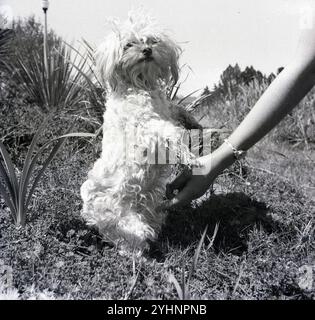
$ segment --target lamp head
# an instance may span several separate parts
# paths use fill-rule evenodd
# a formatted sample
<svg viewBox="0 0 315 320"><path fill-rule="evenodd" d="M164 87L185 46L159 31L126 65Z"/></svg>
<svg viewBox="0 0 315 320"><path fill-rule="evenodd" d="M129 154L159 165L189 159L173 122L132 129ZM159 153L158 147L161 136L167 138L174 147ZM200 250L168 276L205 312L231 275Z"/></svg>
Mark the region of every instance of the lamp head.
<svg viewBox="0 0 315 320"><path fill-rule="evenodd" d="M42 0L42 7L44 11L48 10L49 6L49 1L47 0Z"/></svg>

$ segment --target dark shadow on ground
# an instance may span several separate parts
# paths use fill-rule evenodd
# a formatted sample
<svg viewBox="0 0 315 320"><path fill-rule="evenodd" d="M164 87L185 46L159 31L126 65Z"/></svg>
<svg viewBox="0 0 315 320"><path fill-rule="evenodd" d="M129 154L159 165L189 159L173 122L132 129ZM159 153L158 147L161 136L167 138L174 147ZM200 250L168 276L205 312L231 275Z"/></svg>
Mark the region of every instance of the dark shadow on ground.
<svg viewBox="0 0 315 320"><path fill-rule="evenodd" d="M255 225L260 226L269 233L277 227L276 224L271 218L267 216L266 204L253 200L243 193L231 193L223 195L213 195L206 201L196 208L190 208L179 210L173 210L169 212L166 222L161 232L158 240L153 244L149 255L159 260L167 253L167 246L181 247L184 248L189 246L193 243L199 241L206 226L208 225L207 237L211 238L213 234L216 223L219 223L219 229L214 244L216 250L240 255L247 250L247 243L248 235Z"/></svg>
<svg viewBox="0 0 315 320"><path fill-rule="evenodd" d="M163 261L170 248L176 248L180 247L183 249L193 244L198 243L205 228L208 224L207 236L205 242L207 244L212 236L217 223L219 223L219 228L214 243L215 250L240 255L247 250L247 242L249 233L255 226L262 227L267 233L277 230L277 222L272 220L268 213L265 203L256 201L252 199L242 192L216 195L214 194L199 206L195 208L186 208L179 210L170 210L165 223L158 237L157 241L150 243L150 251L145 254L149 257L159 261ZM58 223L52 223L49 231L60 241L76 245L75 251L85 254L89 254L89 249L91 246L101 251L106 247L113 247L104 241L95 228L87 228L86 224L80 216L72 216L70 220L67 215L58 214L55 218Z"/></svg>

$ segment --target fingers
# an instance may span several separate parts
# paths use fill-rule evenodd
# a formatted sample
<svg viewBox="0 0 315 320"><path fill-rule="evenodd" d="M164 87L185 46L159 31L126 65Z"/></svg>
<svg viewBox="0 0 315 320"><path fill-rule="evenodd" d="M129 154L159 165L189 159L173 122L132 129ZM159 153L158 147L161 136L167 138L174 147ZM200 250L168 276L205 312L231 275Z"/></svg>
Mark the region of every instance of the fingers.
<svg viewBox="0 0 315 320"><path fill-rule="evenodd" d="M184 187L187 182L187 181L190 176L190 171L186 169L176 177L172 182L167 184L166 187L166 196L169 200L170 199L173 197L174 197L174 190L180 190Z"/></svg>
<svg viewBox="0 0 315 320"><path fill-rule="evenodd" d="M172 198L172 199L164 201L164 202L155 209L159 211L162 210L172 209L184 206L190 204L190 203L194 198L191 189L188 187L184 187L182 191L177 195Z"/></svg>
<svg viewBox="0 0 315 320"><path fill-rule="evenodd" d="M167 184L166 185L166 189L165 196L166 194L167 199L171 199L174 195L174 190L175 190L178 188L173 185L174 184L169 183Z"/></svg>

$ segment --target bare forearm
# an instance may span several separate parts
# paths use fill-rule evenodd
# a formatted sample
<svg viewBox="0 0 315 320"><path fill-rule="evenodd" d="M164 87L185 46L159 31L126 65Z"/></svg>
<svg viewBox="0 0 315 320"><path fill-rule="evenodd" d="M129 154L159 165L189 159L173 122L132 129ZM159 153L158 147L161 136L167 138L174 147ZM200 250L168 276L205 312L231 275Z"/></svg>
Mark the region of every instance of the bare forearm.
<svg viewBox="0 0 315 320"><path fill-rule="evenodd" d="M296 52L292 60L287 66L268 88L253 107L250 112L229 138L230 143L238 150L247 150L266 135L272 129L293 109L315 84L315 18L314 21L314 28L302 32ZM233 151L229 145L225 143L212 154L208 156L209 160L208 162L209 172L215 171L220 172L234 162ZM209 161L213 159L220 159L217 161Z"/></svg>
<svg viewBox="0 0 315 320"><path fill-rule="evenodd" d="M313 20L313 27L301 32L300 41L295 54L292 60L277 78L273 82L261 97L246 117L229 138L229 142L223 144L212 153L200 158L199 157L200 166L193 170L191 175L184 172L168 185L168 198L171 199L165 207L172 207L186 204L202 195L221 172L235 161L235 155L239 154L235 148L239 150L247 150L266 135L272 129L293 109L315 84L315 17ZM181 191L174 197L173 190L179 190Z"/></svg>
<svg viewBox="0 0 315 320"><path fill-rule="evenodd" d="M305 67L296 63L287 66L275 80L261 97L253 108L243 121L230 137L229 140L237 149L246 150L248 149L256 143L278 124L300 101L310 90L315 83L315 79L313 71L314 67L309 66Z"/></svg>
<svg viewBox="0 0 315 320"><path fill-rule="evenodd" d="M295 53L291 61L287 66L268 88L258 101L250 112L239 126L233 133L229 139L232 144L238 149L242 149L247 150L262 138L280 122L301 100L310 90L315 85L315 18L312 27L301 31L298 45Z"/></svg>

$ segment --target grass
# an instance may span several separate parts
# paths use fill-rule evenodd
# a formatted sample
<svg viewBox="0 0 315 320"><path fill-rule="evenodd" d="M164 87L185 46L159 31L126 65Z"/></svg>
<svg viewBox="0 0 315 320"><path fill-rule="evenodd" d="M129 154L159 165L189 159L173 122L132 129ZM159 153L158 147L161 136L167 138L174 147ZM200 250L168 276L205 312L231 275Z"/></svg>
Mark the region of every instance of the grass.
<svg viewBox="0 0 315 320"><path fill-rule="evenodd" d="M189 272L187 281L185 281L185 266L183 265L182 273L180 282L177 280L173 273L169 273L169 279L174 285L176 289L179 299L183 300L187 300L191 299L192 295L189 288L191 280L195 271L197 270L197 265L199 257L206 235L208 227L208 225L207 225L202 235L198 245L195 251L194 257ZM213 244L216 235L218 230L218 223L215 227L213 236L212 237L211 241L207 247L207 250L209 250Z"/></svg>
<svg viewBox="0 0 315 320"><path fill-rule="evenodd" d="M35 190L41 178L54 158L60 150L68 137L94 137L94 135L86 133L71 133L52 139L47 142L36 151L36 146L40 135L48 124L49 122L49 116L42 124L34 136L29 147L23 167L19 178L16 173L16 169L8 152L3 143L0 140L0 152L4 164L4 166L0 160L0 178L2 181L0 179L0 193L9 209L15 224L18 227L25 227L27 208ZM39 158L42 154L44 150L54 142L56 142L46 159L31 182L32 174L33 176Z"/></svg>
<svg viewBox="0 0 315 320"><path fill-rule="evenodd" d="M200 120L203 125L215 128L219 128L222 126L227 129L234 130L266 89L268 85L267 81L260 84L256 79L247 85L241 84L237 86L237 93L233 95L219 98L212 102L210 106L202 101L194 108L193 113L196 118ZM314 128L315 122L315 110L314 106L315 102L315 89L313 88L310 92L301 102L269 135L269 140L277 143L281 146L283 144L287 144L289 148L297 146L308 149L314 147L315 139L315 132Z"/></svg>
<svg viewBox="0 0 315 320"><path fill-rule="evenodd" d="M299 287L300 267L314 265L314 197L312 193L315 177L310 174L314 166L313 159L314 151L306 146L294 146L289 143L279 143L270 136L253 148L242 166L242 170L236 166L232 172L227 172L216 181L213 194L205 202L184 210L171 212L157 242L153 244L150 252L140 261L134 261L120 256L114 248L102 242L97 232L87 227L80 216L81 204L79 190L89 168L98 156L100 140L83 145L77 141L66 141L63 149L48 168L30 202L28 222L24 230L17 230L12 223L9 210L0 199L0 261L12 275L11 287L2 286L3 297L35 298L82 299L178 299L181 295L174 285L174 278L183 286L189 277L189 266L193 266L196 249L198 254L198 263L189 279L189 294L191 299L314 299L314 284L311 291ZM203 245L197 248L206 224L208 226ZM8 133L11 121L9 116L7 122L2 124ZM212 237L218 221L220 223L213 241ZM22 116L21 121L33 121Z"/></svg>
<svg viewBox="0 0 315 320"><path fill-rule="evenodd" d="M236 164L219 177L202 201L195 202L193 206L171 211L157 241L151 244L151 250L138 260L120 256L115 248L102 241L96 230L89 228L80 216L82 205L79 191L91 166L99 156L101 142L100 135L88 143L82 139L64 140L64 147L45 170L29 198L28 222L24 228L17 229L13 223L10 208L0 197L0 298L35 299L211 299L287 300L315 298L315 281L308 286L301 286L302 270L315 267L314 206L315 193L314 156L314 111L315 89L301 103L299 107L262 141L249 152L245 160ZM23 167L29 147L38 126L43 120L42 109L19 86L7 73L1 70L0 110L6 121L0 121L1 140L15 163L15 169L23 176ZM236 94L212 101L210 105L203 99L192 100L189 96L182 101L206 127L234 129L266 88L267 84L254 82L248 85L240 84ZM75 111L77 122L76 131L94 132L99 125L98 120L92 123L89 102L82 101L82 109ZM56 136L60 136L68 126L62 110L39 143L42 147L45 142L51 140L52 130ZM175 99L179 91L175 88L170 88L170 95ZM35 177L40 173L39 168L34 166Z"/></svg>
<svg viewBox="0 0 315 320"><path fill-rule="evenodd" d="M132 261L119 255L115 249L102 241L96 231L87 227L79 215L82 205L79 190L88 170L99 154L99 142L84 144L68 140L61 152L50 165L30 200L28 219L29 223L21 230L17 230L12 222L9 210L0 199L0 262L12 273L12 286L2 288L3 297L10 297L45 299L177 299L181 297L172 280L172 274L181 286L182 278L186 285L189 274L189 266L193 266L195 253L206 225L208 229L199 253L197 265L189 281L189 294L191 299L314 299L314 290L304 290L299 287L300 268L304 266L314 266L314 203L311 193L315 178L310 173L313 168L312 156L314 152L276 144L272 145L264 141L251 151L241 171L236 167L232 174L228 172L220 177L214 186L214 192L209 199L193 208L171 212L157 242L153 244L150 252L140 261ZM211 241L217 222L220 223L215 240Z"/></svg>
<svg viewBox="0 0 315 320"><path fill-rule="evenodd" d="M58 143L52 150L33 182L31 186L28 186L37 161L41 153L51 142L46 143L33 157L33 154L40 134L48 123L48 121L45 121L33 138L27 154L21 175L19 179L10 156L2 142L0 142L0 151L4 165L0 161L0 177L3 181L3 185L0 181L0 192L5 201L6 204L9 208L15 224L19 227L24 227L26 220L26 213L29 202L36 187L42 175L54 157L61 147L65 139L61 139Z"/></svg>
<svg viewBox="0 0 315 320"><path fill-rule="evenodd" d="M153 245L150 253L140 261L135 262L120 256L114 248L102 242L97 232L88 228L80 217L81 201L79 194L79 187L85 179L87 170L97 156L96 145L90 144L84 147L84 152L68 140L64 149L50 166L30 204L29 221L24 230L18 232L12 224L8 209L3 204L0 213L1 228L0 259L4 265L12 267L12 287L17 290L20 298L26 299L30 297L44 298L44 290L49 297L68 299L179 299L178 293L172 280L172 274L180 283L184 273L187 281L189 272L185 266L193 265L195 252L206 224L208 228L203 245L199 251L198 264L190 278L189 292L192 299L311 299L315 292L303 290L298 286L299 268L305 265L314 265L314 204L301 188L295 186L292 181L282 179L275 175L248 167L242 177L228 174L221 176L214 187L216 192L206 202L195 207L178 212L171 212L157 242ZM220 221L215 240L211 241L216 224ZM282 166L278 164L272 169L277 172ZM289 165L296 165L292 157Z"/></svg>

